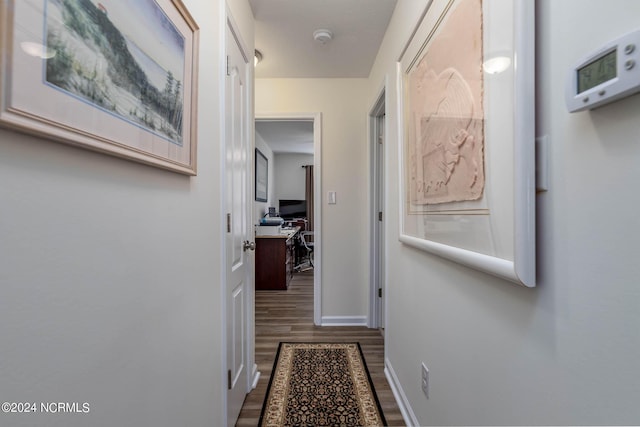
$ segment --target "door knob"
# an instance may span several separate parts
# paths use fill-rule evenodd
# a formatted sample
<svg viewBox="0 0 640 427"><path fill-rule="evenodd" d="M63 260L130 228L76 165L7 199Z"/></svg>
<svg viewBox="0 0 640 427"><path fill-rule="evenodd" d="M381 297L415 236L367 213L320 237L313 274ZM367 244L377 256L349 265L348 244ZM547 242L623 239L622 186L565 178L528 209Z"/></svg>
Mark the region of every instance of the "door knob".
<svg viewBox="0 0 640 427"><path fill-rule="evenodd" d="M243 251L252 250L252 251L255 250L256 246L255 242L251 242L247 240L243 242Z"/></svg>

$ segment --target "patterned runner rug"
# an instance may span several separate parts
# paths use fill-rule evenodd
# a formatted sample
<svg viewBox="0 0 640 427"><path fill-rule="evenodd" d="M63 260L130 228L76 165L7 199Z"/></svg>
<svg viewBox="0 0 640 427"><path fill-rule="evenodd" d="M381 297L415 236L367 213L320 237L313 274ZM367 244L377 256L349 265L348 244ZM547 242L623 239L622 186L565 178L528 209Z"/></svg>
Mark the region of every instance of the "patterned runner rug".
<svg viewBox="0 0 640 427"><path fill-rule="evenodd" d="M264 427L307 426L384 426L386 423L368 371L365 363L359 343L281 343L276 354L276 359L263 406L259 426Z"/></svg>

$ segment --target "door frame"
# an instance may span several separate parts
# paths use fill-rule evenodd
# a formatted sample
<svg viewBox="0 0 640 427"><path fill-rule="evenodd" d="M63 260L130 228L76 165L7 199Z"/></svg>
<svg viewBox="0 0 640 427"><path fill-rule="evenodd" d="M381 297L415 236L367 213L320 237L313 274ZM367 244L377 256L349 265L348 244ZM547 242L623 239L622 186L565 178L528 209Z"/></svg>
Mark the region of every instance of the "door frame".
<svg viewBox="0 0 640 427"><path fill-rule="evenodd" d="M369 112L368 118L369 164L370 175L369 180L369 197L370 201L369 212L370 234L371 238L369 255L370 259L369 313L367 325L370 328L379 328L383 326L381 317L386 318L386 315L380 317L380 306L382 302L378 296L378 283L382 284L383 298L386 299L386 275L384 265L384 259L386 259L386 247L383 245L387 212L383 211L383 215L381 227L379 227L378 212L378 206L384 206L384 196L380 200L380 189L383 194L387 194L384 176L385 168L379 171L379 152L377 148L378 122L380 117L386 113L386 84L383 84ZM386 153L386 144L388 132L385 125L382 151ZM380 188L376 184L379 174L381 179ZM386 304L382 304L382 308L386 310ZM383 162L386 154L382 154ZM377 255L384 253L382 257Z"/></svg>
<svg viewBox="0 0 640 427"><path fill-rule="evenodd" d="M321 179L322 175L321 163L322 125L322 113L317 112L313 113L255 113L255 121L313 121L314 155L314 265L314 324L320 327L322 314L322 287L322 282L321 278L322 268L322 222L321 218L322 198L322 183Z"/></svg>
<svg viewBox="0 0 640 427"><path fill-rule="evenodd" d="M226 101L228 94L226 90L227 62L227 28L231 32L247 65L245 78L247 89L244 114L246 115L245 133L248 139L247 144L248 149L247 158L247 191L246 200L249 219L253 217L253 163L254 131L252 118L253 112L253 95L254 77L251 50L242 38L240 29L233 17L230 9L225 1L223 8L224 12L224 27L220 29L221 36L222 56L220 62L220 106L222 126L220 126L220 201L220 218L226 218L227 182L226 151L226 140L227 130L225 125L226 121ZM244 345L247 374L247 379L244 392L249 393L256 385L260 375L255 362L254 302L255 298L254 282L255 270L255 260L253 255L247 256L248 268L245 293ZM223 406L223 425L228 425L229 420L227 372L228 372L227 347L228 338L227 333L227 269L226 238L222 238L221 243L222 264L221 273L221 330L222 337L221 360L221 383ZM247 220L245 232L248 240L254 241L251 222ZM226 222L221 221L220 228L223 237L227 235Z"/></svg>

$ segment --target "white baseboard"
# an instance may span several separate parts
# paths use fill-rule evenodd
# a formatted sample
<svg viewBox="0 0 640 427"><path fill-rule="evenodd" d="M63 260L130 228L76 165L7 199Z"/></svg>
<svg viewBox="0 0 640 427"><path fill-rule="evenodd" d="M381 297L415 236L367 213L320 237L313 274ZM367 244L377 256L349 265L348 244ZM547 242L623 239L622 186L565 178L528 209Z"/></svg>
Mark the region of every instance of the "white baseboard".
<svg viewBox="0 0 640 427"><path fill-rule="evenodd" d="M391 388L404 420L405 424L410 427L420 425L412 409L389 360L385 357L385 376Z"/></svg>
<svg viewBox="0 0 640 427"><path fill-rule="evenodd" d="M321 326L367 326L367 316L323 316L321 320Z"/></svg>

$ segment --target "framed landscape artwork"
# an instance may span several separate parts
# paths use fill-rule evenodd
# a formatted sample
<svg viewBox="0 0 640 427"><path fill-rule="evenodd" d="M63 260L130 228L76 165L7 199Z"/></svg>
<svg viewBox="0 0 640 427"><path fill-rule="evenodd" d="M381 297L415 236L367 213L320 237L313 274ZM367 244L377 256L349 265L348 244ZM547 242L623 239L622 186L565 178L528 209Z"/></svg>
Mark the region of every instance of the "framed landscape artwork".
<svg viewBox="0 0 640 427"><path fill-rule="evenodd" d="M255 201L266 202L268 201L268 160L260 150L256 148L255 151Z"/></svg>
<svg viewBox="0 0 640 427"><path fill-rule="evenodd" d="M180 0L0 0L0 125L18 130L189 175L196 175L196 158L198 27Z"/></svg>
<svg viewBox="0 0 640 427"><path fill-rule="evenodd" d="M400 57L398 66L400 173L400 240L404 243L528 287L535 287L535 173L534 2L530 0L431 0Z"/></svg>

